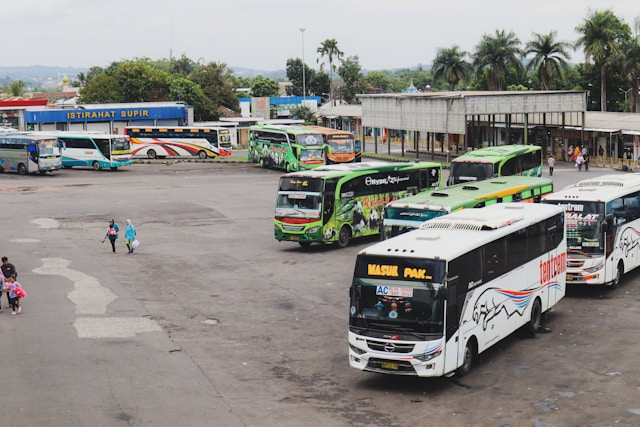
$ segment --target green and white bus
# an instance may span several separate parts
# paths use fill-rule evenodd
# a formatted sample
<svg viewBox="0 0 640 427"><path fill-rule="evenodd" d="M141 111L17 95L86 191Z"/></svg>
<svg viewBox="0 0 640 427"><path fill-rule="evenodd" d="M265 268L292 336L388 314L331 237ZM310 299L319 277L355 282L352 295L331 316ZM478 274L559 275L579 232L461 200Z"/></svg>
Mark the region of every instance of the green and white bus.
<svg viewBox="0 0 640 427"><path fill-rule="evenodd" d="M447 184L452 185L472 181L479 181L495 177L518 175L542 177L542 152L540 146L530 145L502 145L504 146L487 147L471 151L451 161L451 171Z"/></svg>
<svg viewBox="0 0 640 427"><path fill-rule="evenodd" d="M322 133L302 126L272 125L259 124L249 127L248 158L250 162L258 163L263 167L284 169L286 172L311 169L326 164L325 154L326 146Z"/></svg>
<svg viewBox="0 0 640 427"><path fill-rule="evenodd" d="M390 202L408 195L441 187L442 166L438 163L403 163L364 162L323 166L310 171L293 172L282 176L279 185L276 204L274 232L276 240L297 242L304 247L308 247L312 242L323 243L335 242L338 247L346 247L351 238L379 234L383 207Z"/></svg>
<svg viewBox="0 0 640 427"><path fill-rule="evenodd" d="M422 222L466 208L478 208L498 203L509 202L540 202L543 196L553 192L553 181L546 178L511 176L490 179L483 181L458 184L435 191L414 195L392 202L385 207L381 236L382 240L419 228Z"/></svg>
<svg viewBox="0 0 640 427"><path fill-rule="evenodd" d="M62 168L62 163L59 142L55 137L28 135L16 133L7 133L0 136L0 171L4 172L11 171L23 175L30 173L38 173L42 174Z"/></svg>

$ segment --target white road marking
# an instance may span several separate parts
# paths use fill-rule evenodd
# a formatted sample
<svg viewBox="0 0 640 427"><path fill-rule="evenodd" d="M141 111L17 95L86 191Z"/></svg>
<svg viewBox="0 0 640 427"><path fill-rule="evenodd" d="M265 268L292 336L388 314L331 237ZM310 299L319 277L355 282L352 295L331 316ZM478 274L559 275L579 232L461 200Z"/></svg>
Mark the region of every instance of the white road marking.
<svg viewBox="0 0 640 427"><path fill-rule="evenodd" d="M42 241L39 239L33 239L26 238L22 239L10 239L9 242L14 243L39 243Z"/></svg>
<svg viewBox="0 0 640 427"><path fill-rule="evenodd" d="M150 332L158 332L162 330L160 326L154 321L150 319L142 317L116 317L94 318L80 317L75 320L74 324L79 338L133 338L137 333Z"/></svg>
<svg viewBox="0 0 640 427"><path fill-rule="evenodd" d="M43 265L33 270L34 273L44 275L59 275L67 278L74 283L74 288L66 297L75 304L77 315L100 315L106 313L108 305L118 297L109 289L101 285L97 279L82 272L68 268L71 261L61 258L42 258ZM143 317L77 317L74 323L78 338L130 338L139 333L162 331L161 327L153 320Z"/></svg>
<svg viewBox="0 0 640 427"><path fill-rule="evenodd" d="M58 221L52 218L36 218L30 221L30 222L36 225L40 228L49 229L55 229L60 228L60 225Z"/></svg>

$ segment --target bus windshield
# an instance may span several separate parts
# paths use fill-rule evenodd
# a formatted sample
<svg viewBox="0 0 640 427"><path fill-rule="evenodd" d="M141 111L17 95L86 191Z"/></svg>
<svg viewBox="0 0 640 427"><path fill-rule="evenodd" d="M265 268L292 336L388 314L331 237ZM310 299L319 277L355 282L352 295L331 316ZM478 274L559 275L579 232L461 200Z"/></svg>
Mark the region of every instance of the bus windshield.
<svg viewBox="0 0 640 427"><path fill-rule="evenodd" d="M324 144L324 140L321 134L301 134L296 136L296 142L301 145L309 147L314 146L320 146Z"/></svg>
<svg viewBox="0 0 640 427"><path fill-rule="evenodd" d="M604 253L604 238L602 226L604 219L604 207L603 203L597 202L589 202L573 201L569 203L558 203L550 200L548 203L556 204L563 208L565 212L567 235L567 246L568 252L572 257L587 256L587 257L601 255Z"/></svg>
<svg viewBox="0 0 640 427"><path fill-rule="evenodd" d="M491 178L494 175L493 164L485 162L468 162L451 162L451 172L450 174L453 182L449 182L450 185L471 181L479 181Z"/></svg>
<svg viewBox="0 0 640 427"><path fill-rule="evenodd" d="M112 151L130 150L130 143L128 138L113 138L112 141Z"/></svg>
<svg viewBox="0 0 640 427"><path fill-rule="evenodd" d="M381 239L384 240L407 232L419 228L422 223L428 220L445 215L449 212L446 209L438 210L411 208L401 208L389 206L385 210L383 232ZM406 222L411 221L411 226Z"/></svg>
<svg viewBox="0 0 640 427"><path fill-rule="evenodd" d="M38 148L40 157L54 157L60 155L60 150L58 140L54 138L49 139L44 139L38 140Z"/></svg>
<svg viewBox="0 0 640 427"><path fill-rule="evenodd" d="M328 142L331 148L333 153L339 154L346 153L350 153L354 152L353 140L329 140Z"/></svg>
<svg viewBox="0 0 640 427"><path fill-rule="evenodd" d="M428 334L443 334L445 289L444 282L445 261L436 260L404 258L398 259L367 256L360 255L356 263L355 275L352 287L350 326L361 329L357 332L364 335L375 336L389 335L390 330L407 339L424 336ZM371 276L387 276L377 278Z"/></svg>
<svg viewBox="0 0 640 427"><path fill-rule="evenodd" d="M292 209L297 211L300 210L308 210L319 211L321 203L321 194L319 193L286 192L279 192L276 207L276 209Z"/></svg>

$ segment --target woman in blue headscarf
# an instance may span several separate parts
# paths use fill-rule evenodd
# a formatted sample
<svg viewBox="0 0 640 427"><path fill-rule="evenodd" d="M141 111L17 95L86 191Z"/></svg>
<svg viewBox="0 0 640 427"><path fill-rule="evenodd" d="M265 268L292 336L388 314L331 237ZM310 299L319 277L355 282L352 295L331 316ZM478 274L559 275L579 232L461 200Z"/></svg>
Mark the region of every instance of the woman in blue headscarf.
<svg viewBox="0 0 640 427"><path fill-rule="evenodd" d="M125 241L126 245L129 251L128 254L132 254L134 252L134 248L132 245L133 241L136 239L136 235L135 228L132 223L130 219L126 219Z"/></svg>

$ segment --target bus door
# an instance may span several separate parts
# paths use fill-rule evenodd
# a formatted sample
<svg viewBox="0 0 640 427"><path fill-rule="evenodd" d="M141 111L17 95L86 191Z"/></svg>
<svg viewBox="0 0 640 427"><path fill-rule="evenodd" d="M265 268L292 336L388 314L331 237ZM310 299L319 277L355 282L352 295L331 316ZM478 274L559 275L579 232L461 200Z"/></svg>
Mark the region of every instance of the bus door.
<svg viewBox="0 0 640 427"><path fill-rule="evenodd" d="M102 139L94 138L94 142L95 142L100 152L102 153L103 157L111 161L111 151L110 140L108 139Z"/></svg>
<svg viewBox="0 0 640 427"><path fill-rule="evenodd" d="M461 333L458 312L458 296L459 276L455 276L447 280L447 295L445 307L445 349L444 353L445 359L444 368L444 372L452 372L456 370L462 362L461 358L464 354L462 345L464 345Z"/></svg>

